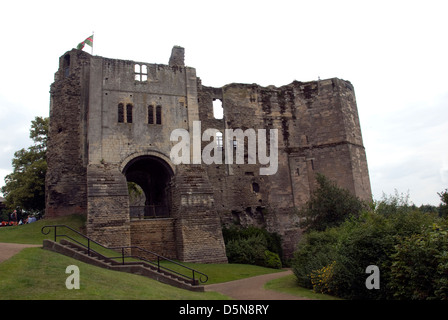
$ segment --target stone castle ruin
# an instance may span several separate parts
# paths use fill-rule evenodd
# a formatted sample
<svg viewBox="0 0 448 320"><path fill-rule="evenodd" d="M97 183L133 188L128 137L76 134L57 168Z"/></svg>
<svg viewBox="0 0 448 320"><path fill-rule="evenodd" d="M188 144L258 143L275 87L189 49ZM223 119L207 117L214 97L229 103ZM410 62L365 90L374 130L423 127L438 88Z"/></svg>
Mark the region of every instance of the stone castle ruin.
<svg viewBox="0 0 448 320"><path fill-rule="evenodd" d="M108 246L138 246L168 257L183 261L219 263L227 261L222 233L222 225L258 226L282 235L284 255L291 256L301 234L295 209L305 204L316 185L315 173L320 172L362 199L371 199L371 191L354 90L350 82L335 78L308 82L296 82L280 87L263 87L256 84L231 84L218 88L203 86L194 69L184 65L184 48L174 46L168 65L105 58L74 49L60 57L59 67L50 91L50 126L47 156L48 168L46 182L46 217L76 214L87 215L87 235ZM278 166L273 174L261 174L260 170L267 165L253 160L248 148L250 137L233 137L233 147L225 149L222 135L227 129L240 129L245 134L262 129L278 133L275 151L269 134L266 140L268 153L277 151ZM174 130L191 133L199 128L200 136L209 128L216 128L214 137L207 141L197 140L191 135L190 154L182 154L193 161L177 164L170 153L179 140L170 138ZM242 161L205 163L193 158L211 143L215 143L214 153L224 158L234 151L232 157L241 156ZM130 196L128 185L131 181L143 192L137 201ZM214 118L213 101L222 102L223 118Z"/></svg>

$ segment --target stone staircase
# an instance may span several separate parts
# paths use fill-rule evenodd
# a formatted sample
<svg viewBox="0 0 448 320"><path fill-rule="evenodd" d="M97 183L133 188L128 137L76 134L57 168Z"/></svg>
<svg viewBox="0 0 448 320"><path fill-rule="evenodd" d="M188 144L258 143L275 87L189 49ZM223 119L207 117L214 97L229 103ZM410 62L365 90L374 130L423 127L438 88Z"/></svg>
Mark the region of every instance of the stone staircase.
<svg viewBox="0 0 448 320"><path fill-rule="evenodd" d="M144 261L126 262L119 262L104 256L92 250L89 253L87 248L64 239L63 238L58 242L46 239L43 242L43 248L51 251L56 252L86 263L111 270L131 273L147 277L166 284L191 291L202 292L204 291L204 286L198 284L198 280L193 281L193 280L163 269Z"/></svg>

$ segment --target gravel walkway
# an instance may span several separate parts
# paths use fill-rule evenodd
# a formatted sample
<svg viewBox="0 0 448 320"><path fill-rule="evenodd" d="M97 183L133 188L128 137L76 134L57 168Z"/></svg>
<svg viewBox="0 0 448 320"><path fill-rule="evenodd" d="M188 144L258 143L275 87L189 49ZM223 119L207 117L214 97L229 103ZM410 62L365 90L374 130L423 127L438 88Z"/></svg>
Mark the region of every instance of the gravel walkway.
<svg viewBox="0 0 448 320"><path fill-rule="evenodd" d="M14 255L20 251L25 248L32 247L41 247L41 245L26 244L6 243L0 243L0 263L10 258Z"/></svg>
<svg viewBox="0 0 448 320"><path fill-rule="evenodd" d="M292 270L287 271L263 275L223 283L207 285L205 287L205 291L213 291L221 293L237 300L309 300L309 299L275 291L264 289L264 284L271 280L286 276L292 274Z"/></svg>

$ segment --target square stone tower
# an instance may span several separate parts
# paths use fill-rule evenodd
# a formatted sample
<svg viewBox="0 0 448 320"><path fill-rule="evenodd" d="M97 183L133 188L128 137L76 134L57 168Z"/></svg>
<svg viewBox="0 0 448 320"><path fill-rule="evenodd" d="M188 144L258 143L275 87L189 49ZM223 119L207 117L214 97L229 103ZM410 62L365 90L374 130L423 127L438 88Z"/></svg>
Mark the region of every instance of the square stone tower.
<svg viewBox="0 0 448 320"><path fill-rule="evenodd" d="M280 87L263 87L256 84L230 84L220 88L203 86L194 69L184 65L184 48L175 46L167 65L104 58L73 49L62 56L51 88L49 141L47 154L48 170L46 182L47 216L87 214L87 234L98 241L110 246L136 245L180 261L227 262L221 229L223 225L257 226L282 235L285 257L291 256L301 235L295 210L305 204L315 187L315 173L320 172L361 199L372 200L366 155L363 145L354 89L350 82L336 78L307 82L296 82ZM258 139L263 131L276 133L265 140L270 154L275 151L277 165L270 174L263 174L259 143L254 156L249 146L253 138ZM173 160L172 150L179 142L171 136L177 130L189 134L187 161L179 163ZM129 197L128 183L136 184L143 193L137 206ZM213 110L214 100L222 103L223 117L215 117ZM214 161L210 163L200 158L211 145ZM213 139L208 140L209 129L213 129ZM227 149L227 140L234 143ZM230 129L234 136L226 137ZM216 157L218 150L222 161Z"/></svg>
<svg viewBox="0 0 448 320"><path fill-rule="evenodd" d="M184 66L183 48L174 47L169 65L152 64L99 57L74 49L64 54L60 59L60 65L51 88L49 145L48 150L47 201L46 216L56 216L80 213L87 215L87 235L108 246L136 245L169 257L184 261L227 262L219 217L213 204L213 191L202 166L173 165L170 159L170 133L175 129L182 128L190 131L194 120L199 120L197 93L197 81L195 69ZM140 206L130 206L127 182L134 182L140 187L146 199Z"/></svg>

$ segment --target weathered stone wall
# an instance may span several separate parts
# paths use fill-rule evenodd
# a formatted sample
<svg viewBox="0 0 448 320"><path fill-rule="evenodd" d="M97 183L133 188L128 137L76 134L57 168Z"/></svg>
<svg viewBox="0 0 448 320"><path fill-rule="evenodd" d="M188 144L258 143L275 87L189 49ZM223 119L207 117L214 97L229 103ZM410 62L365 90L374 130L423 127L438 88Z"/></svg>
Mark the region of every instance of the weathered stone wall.
<svg viewBox="0 0 448 320"><path fill-rule="evenodd" d="M170 142L170 134L175 129L192 130L193 122L199 119L197 99L197 80L194 68L185 67L183 61L183 48L174 47L169 66L94 57L76 49L64 54L52 88L49 177L48 184L47 212L49 216L69 214L75 211L65 209L72 206L87 214L87 234L106 246L124 246L138 242L151 251L161 250L171 257L187 261L226 262L219 217L211 204L213 193L203 169L178 171L170 159L170 152L174 142ZM131 180L144 182L138 173L145 174L146 184L149 189L153 180L160 177L157 187L166 188L166 199L162 199L172 217L172 226L164 228L163 237L177 242L175 246L161 247L162 243L149 236L143 229L148 226L148 232L155 226L149 222L131 224L127 183L127 170L137 161L141 161L137 167L133 167ZM57 129L60 124L70 128L70 135L60 135ZM70 61L69 81L65 79L65 61ZM159 165L164 172L157 172L144 166ZM147 195L155 195L160 191L147 189ZM161 205L153 199L150 204ZM77 185L82 189L77 193ZM148 112L151 105L153 113Z"/></svg>
<svg viewBox="0 0 448 320"><path fill-rule="evenodd" d="M87 206L86 165L87 158L85 152L87 147L85 136L86 132L85 123L88 103L85 99L88 95L89 71L89 56L80 51L68 53L61 57L59 69L55 76L55 80L50 89L50 120L47 156L47 162L49 169L46 178L46 216L51 217L75 214L86 214Z"/></svg>
<svg viewBox="0 0 448 320"><path fill-rule="evenodd" d="M112 164L102 164L96 165L92 164L88 166L87 176L88 196L87 235L97 241L106 246L114 247L119 246L127 246L131 245L130 232L129 198L127 189L126 178L117 170L117 166Z"/></svg>
<svg viewBox="0 0 448 320"><path fill-rule="evenodd" d="M207 177L205 169L200 165L181 165L178 169L178 174L174 177L173 182L175 189L173 192L173 217L176 219L175 230L178 252L178 258L182 261L201 261L207 263L220 263L227 262L224 241L222 236L221 223L215 207L213 196L213 190Z"/></svg>
<svg viewBox="0 0 448 320"><path fill-rule="evenodd" d="M131 246L137 246L170 259L177 259L177 255L176 240L174 236L174 230L175 220L172 218L167 218L163 219L159 219L137 220L131 221L130 225L131 241ZM132 253L134 255L139 255L151 260L155 259L155 256L151 254L145 254L144 251L134 249Z"/></svg>
<svg viewBox="0 0 448 320"><path fill-rule="evenodd" d="M62 55L51 91L47 186L47 216L53 216L80 213L87 213L88 234L100 242L112 246L138 244L148 249L185 261L227 262L221 228L222 224L253 225L277 232L283 237L284 252L289 257L294 250L301 233L295 211L306 203L315 187L315 173L320 172L363 199L371 199L371 195L366 156L363 145L353 85L337 78L307 82L295 82L281 87L263 87L256 84L229 84L219 89L203 86L194 68L184 66L184 49L174 46L168 65L152 64L92 56L76 49ZM170 141L171 132L176 129L186 129L192 137L196 121L200 121L201 133L211 127L225 133L225 129L268 129L278 129L278 169L274 175L262 175L258 156L254 165L249 163L250 155L246 147L244 163L218 164L190 164L174 165L170 158L170 150L177 142ZM135 182L145 189L146 205L157 205L161 194L171 219L156 221L131 221L127 185L128 180ZM215 119L213 115L213 99L222 100L224 119ZM189 157L193 163L196 148L192 143ZM201 141L201 151L210 141Z"/></svg>
<svg viewBox="0 0 448 320"><path fill-rule="evenodd" d="M278 172L273 175L259 175L260 164L248 164L247 150L244 164L222 164L205 166L214 192L215 204L224 224L251 225L262 226L283 236L285 254L290 255L293 251L301 233L295 211L306 203L315 187L315 173L320 172L361 198L367 200L371 199L371 193L365 151L363 146L353 86L348 82L338 78L304 83L295 81L289 85L281 87L264 87L254 84L232 84L219 88L204 87L199 81L199 101L201 123L204 131L207 127L215 128L224 133L226 129L278 129ZM224 113L223 119L217 119L213 117L212 103L213 99L221 99Z"/></svg>

